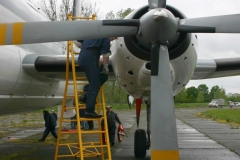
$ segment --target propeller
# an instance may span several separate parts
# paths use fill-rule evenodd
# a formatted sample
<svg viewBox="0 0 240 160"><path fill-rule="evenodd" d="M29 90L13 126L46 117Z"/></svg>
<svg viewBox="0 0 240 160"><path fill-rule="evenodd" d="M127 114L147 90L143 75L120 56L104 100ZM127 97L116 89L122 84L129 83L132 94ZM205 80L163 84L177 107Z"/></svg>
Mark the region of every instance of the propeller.
<svg viewBox="0 0 240 160"><path fill-rule="evenodd" d="M179 23L178 30L179 32L196 33L240 33L240 14L236 14L232 15L224 15L220 16L204 17L198 18L184 19L180 20L180 25Z"/></svg>
<svg viewBox="0 0 240 160"><path fill-rule="evenodd" d="M21 44L39 43L63 41L85 39L90 39L110 37L115 36L113 37L126 36L131 36L136 35L138 30L139 24L139 20L135 19L130 19L128 20L105 20L83 21L64 21L28 22L20 22L14 23L0 24L0 30L3 36L0 39L0 45Z"/></svg>

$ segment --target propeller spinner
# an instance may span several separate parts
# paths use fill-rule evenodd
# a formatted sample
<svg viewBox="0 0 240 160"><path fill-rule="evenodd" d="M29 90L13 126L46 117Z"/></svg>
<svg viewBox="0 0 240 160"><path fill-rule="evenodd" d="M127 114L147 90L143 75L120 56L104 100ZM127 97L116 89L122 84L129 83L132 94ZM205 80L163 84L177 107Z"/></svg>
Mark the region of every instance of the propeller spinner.
<svg viewBox="0 0 240 160"><path fill-rule="evenodd" d="M170 47L175 44L177 40L179 37L178 31L178 27L179 19L175 18L175 17L171 12L164 8L156 8L151 10L141 17L140 20L141 25L140 26L137 37L138 41L145 47L150 49L151 47L151 74L153 75L157 75L158 71L158 63L159 51L160 44L164 46L166 46L165 51L168 55L168 47Z"/></svg>

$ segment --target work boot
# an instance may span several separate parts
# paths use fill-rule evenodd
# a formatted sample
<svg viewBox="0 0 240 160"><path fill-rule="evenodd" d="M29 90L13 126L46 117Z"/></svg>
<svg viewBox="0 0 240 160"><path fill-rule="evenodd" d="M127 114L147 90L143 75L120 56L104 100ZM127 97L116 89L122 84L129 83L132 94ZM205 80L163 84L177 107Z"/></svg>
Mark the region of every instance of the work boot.
<svg viewBox="0 0 240 160"><path fill-rule="evenodd" d="M98 115L98 114L94 112L90 112L90 113L85 111L84 119L85 118L101 118L102 116L103 115Z"/></svg>
<svg viewBox="0 0 240 160"><path fill-rule="evenodd" d="M80 96L79 101L83 103L86 103L87 99L87 92L85 92Z"/></svg>

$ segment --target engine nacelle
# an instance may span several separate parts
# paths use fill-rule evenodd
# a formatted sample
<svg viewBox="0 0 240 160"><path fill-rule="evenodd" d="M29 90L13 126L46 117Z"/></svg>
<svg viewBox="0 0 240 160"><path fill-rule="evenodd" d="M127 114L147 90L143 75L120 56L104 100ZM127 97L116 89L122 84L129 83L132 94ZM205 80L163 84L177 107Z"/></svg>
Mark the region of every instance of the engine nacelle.
<svg viewBox="0 0 240 160"><path fill-rule="evenodd" d="M118 37L117 40L113 41L111 49L112 53L111 60L113 65L113 69L117 79L126 91L131 95L136 98L147 97L150 95L151 69L151 64L150 49L146 45L142 45L137 36L132 36L130 37ZM173 91L175 95L181 91L189 81L193 73L197 58L197 37L193 34L183 33L179 33L179 37L175 44L171 44L171 46L168 46L171 72L172 81L173 85ZM127 16L126 19L140 19L148 10L148 5L134 11ZM169 10L174 16L180 18L178 19L186 18L181 12L171 6L167 6L167 10Z"/></svg>

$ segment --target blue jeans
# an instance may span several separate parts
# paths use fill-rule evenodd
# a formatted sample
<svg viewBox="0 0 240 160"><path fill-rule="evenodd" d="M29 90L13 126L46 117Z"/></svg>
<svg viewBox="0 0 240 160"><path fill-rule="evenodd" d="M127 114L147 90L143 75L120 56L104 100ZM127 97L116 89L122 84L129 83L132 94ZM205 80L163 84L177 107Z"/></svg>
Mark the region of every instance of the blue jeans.
<svg viewBox="0 0 240 160"><path fill-rule="evenodd" d="M108 79L108 75L104 73L100 73L100 86L102 86ZM88 84L84 86L83 90L86 92L88 92L89 84Z"/></svg>
<svg viewBox="0 0 240 160"><path fill-rule="evenodd" d="M57 135L55 129L55 127L46 127L46 128L41 139L42 140L44 141L50 132L51 132L51 133L57 140Z"/></svg>
<svg viewBox="0 0 240 160"><path fill-rule="evenodd" d="M96 51L94 50L89 50L88 52L82 55L80 54L78 59L78 63L81 69L82 68L84 70L89 83L87 94L86 108L86 112L90 113L93 112L94 112L95 108L96 98L98 94L100 87L100 72L101 70L98 62L100 54L96 53Z"/></svg>
<svg viewBox="0 0 240 160"><path fill-rule="evenodd" d="M71 122L71 129L76 129L76 122ZM75 115L74 117L71 117L70 120L72 120L76 119Z"/></svg>
<svg viewBox="0 0 240 160"><path fill-rule="evenodd" d="M89 127L87 121L82 121L81 123L81 127L84 129L88 129Z"/></svg>

